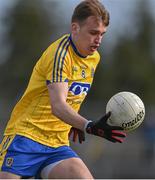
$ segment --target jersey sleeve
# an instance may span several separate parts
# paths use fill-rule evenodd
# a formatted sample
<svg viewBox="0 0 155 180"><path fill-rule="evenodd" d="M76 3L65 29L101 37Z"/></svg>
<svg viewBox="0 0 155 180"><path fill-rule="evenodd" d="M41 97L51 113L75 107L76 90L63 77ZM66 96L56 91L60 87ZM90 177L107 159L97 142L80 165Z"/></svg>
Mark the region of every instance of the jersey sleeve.
<svg viewBox="0 0 155 180"><path fill-rule="evenodd" d="M43 69L46 80L46 84L57 82L68 82L69 70L69 59L67 55L70 42L68 38L63 38L59 44L55 46L53 45L47 49L43 56L44 56L42 64L43 64Z"/></svg>

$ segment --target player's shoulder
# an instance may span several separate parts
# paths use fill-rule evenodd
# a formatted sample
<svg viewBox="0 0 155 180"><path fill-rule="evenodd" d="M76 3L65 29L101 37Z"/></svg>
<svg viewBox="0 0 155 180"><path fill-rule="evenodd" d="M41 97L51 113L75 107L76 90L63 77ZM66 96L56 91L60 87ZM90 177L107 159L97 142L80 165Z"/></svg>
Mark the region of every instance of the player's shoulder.
<svg viewBox="0 0 155 180"><path fill-rule="evenodd" d="M59 49L59 50L66 47L68 44L69 46L69 40L70 42L69 37L71 35L67 34L65 34L53 42L51 44L49 47L49 49L57 49L55 50Z"/></svg>

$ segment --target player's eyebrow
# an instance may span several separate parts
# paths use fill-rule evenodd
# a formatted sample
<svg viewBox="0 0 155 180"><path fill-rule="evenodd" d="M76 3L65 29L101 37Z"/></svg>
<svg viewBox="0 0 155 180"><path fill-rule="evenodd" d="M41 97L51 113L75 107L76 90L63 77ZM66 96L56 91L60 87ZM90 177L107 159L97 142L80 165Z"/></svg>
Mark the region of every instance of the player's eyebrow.
<svg viewBox="0 0 155 180"><path fill-rule="evenodd" d="M104 33L105 35L106 31L102 32L102 33L98 30L93 29L89 31L91 32L100 34L100 32L102 36Z"/></svg>

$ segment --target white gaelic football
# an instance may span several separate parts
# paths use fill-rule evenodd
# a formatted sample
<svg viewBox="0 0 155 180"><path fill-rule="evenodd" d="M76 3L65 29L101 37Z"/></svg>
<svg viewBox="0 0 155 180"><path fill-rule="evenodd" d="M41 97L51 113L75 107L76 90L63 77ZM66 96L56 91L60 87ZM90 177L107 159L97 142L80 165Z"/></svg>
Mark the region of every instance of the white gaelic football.
<svg viewBox="0 0 155 180"><path fill-rule="evenodd" d="M120 92L111 97L111 98L108 102L106 108L106 113L110 111L111 111L111 115L109 119L108 120L108 124L110 125L119 126L123 127L125 131L131 131L135 129L143 122L145 115L145 109L144 105L142 101L136 94L129 92Z"/></svg>

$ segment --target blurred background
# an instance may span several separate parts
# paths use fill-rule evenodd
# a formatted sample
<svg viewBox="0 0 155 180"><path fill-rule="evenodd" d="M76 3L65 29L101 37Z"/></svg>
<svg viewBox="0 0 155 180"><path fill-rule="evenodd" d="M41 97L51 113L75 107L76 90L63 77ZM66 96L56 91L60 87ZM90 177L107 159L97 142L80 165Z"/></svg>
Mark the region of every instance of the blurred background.
<svg viewBox="0 0 155 180"><path fill-rule="evenodd" d="M111 20L107 32L104 37L103 42L99 50L102 57L95 76L95 81L89 94L82 106L80 113L90 119L94 119L98 118L104 114L107 101L116 93L122 91L130 91L138 95L144 102L146 109L146 116L143 124L136 130L130 133L123 144L113 144L103 139L87 135L87 138L83 145L75 144L71 144L73 148L81 157L93 174L95 178L155 178L155 122L155 84L154 80L155 70L155 13L154 9L155 5L155 0L101 0L110 13ZM47 47L55 40L65 33L70 32L70 21L74 7L81 1L77 0L0 0L0 131L0 139L2 139L3 132L12 110L14 106L24 92L31 74L33 66Z"/></svg>

